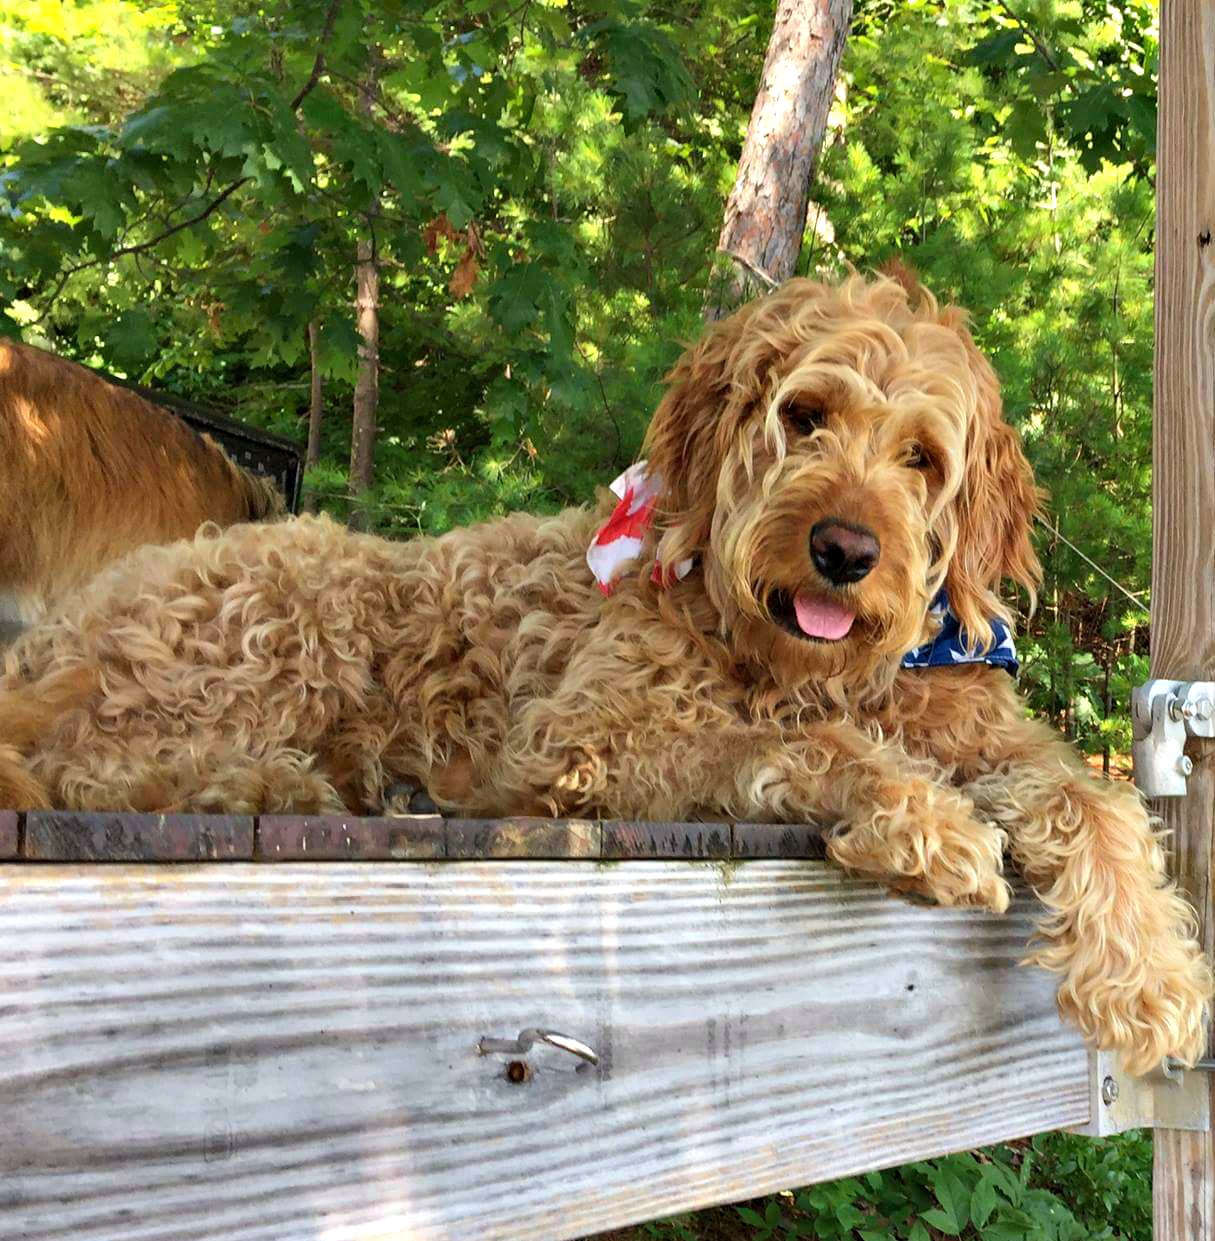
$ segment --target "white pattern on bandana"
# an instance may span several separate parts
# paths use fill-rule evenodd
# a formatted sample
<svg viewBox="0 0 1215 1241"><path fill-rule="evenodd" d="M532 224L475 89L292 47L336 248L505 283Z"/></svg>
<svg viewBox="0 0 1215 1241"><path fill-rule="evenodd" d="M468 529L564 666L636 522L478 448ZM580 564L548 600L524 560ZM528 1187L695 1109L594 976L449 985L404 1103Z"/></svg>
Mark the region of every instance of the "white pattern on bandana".
<svg viewBox="0 0 1215 1241"><path fill-rule="evenodd" d="M601 591L610 596L626 566L640 554L645 536L651 523L655 506L661 491L661 475L648 473L643 459L631 466L612 482L610 489L620 499L607 521L598 530L587 552L586 561ZM675 579L682 579L691 571L694 561L690 558L677 563L674 572ZM653 580L662 582L662 570L656 563Z"/></svg>

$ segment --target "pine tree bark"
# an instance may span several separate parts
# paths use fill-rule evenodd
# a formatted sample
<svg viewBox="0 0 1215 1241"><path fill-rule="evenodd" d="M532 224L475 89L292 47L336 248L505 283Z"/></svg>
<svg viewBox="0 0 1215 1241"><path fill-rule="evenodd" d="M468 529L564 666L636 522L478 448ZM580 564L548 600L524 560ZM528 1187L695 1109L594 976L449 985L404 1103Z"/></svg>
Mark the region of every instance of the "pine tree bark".
<svg viewBox="0 0 1215 1241"><path fill-rule="evenodd" d="M308 331L311 378L307 445L305 459L305 472L310 471L319 463L321 430L323 415L323 382L319 367L318 348L319 329L316 320L311 320L308 325ZM316 512L319 506L315 494L308 494L305 504L307 511Z"/></svg>
<svg viewBox="0 0 1215 1241"><path fill-rule="evenodd" d="M379 361L378 357L380 274L375 240L374 223L379 207L378 197L369 204L364 216L365 234L357 241L355 270L356 280L356 328L360 337L359 362L354 393L350 468L348 485L352 503L347 523L351 529L368 529L369 517L365 502L374 480L374 464L379 392ZM373 61L364 84L360 89L360 111L370 114L378 80L378 64Z"/></svg>
<svg viewBox="0 0 1215 1241"><path fill-rule="evenodd" d="M749 297L784 282L794 274L801 247L811 184L825 134L839 67L852 15L852 0L779 0L772 32L734 186L726 206L717 252L728 259L710 286L704 309L708 321L724 317Z"/></svg>

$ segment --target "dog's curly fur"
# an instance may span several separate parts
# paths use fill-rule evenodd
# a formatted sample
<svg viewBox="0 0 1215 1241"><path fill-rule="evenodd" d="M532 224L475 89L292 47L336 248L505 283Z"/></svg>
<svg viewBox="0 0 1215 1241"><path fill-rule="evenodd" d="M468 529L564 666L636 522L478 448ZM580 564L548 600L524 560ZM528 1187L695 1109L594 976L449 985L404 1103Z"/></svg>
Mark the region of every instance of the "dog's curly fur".
<svg viewBox="0 0 1215 1241"><path fill-rule="evenodd" d="M825 821L837 828L829 850L842 865L946 904L1006 908L1005 844L1048 908L1033 960L1060 973L1059 1007L1097 1045L1117 1049L1136 1073L1169 1056L1198 1056L1211 980L1187 905L1166 880L1160 846L1136 791L1097 780L1047 726L1029 721L1006 673L980 665L901 671L900 656L932 635L928 606L942 584L970 635L987 640L991 618L1008 614L996 591L1009 578L1032 595L1039 571L1028 534L1038 496L1016 435L1002 420L996 377L967 332L964 316L901 279L856 277L832 287L798 280L714 327L676 366L647 438L649 461L665 482L665 500L636 571L605 601L584 563L601 512L573 509L551 519L518 515L439 538L397 545L316 519L202 532L191 542L144 550L115 567L9 652L0 686L0 804L100 809L317 812L377 809L389 781L415 780L441 804L470 813ZM863 580L837 588L816 571L807 543L812 525L827 516L869 526L880 540L880 560ZM857 615L850 633L834 642L808 640L780 612L799 593L845 606ZM691 575L664 586L650 572L694 556Z"/></svg>
<svg viewBox="0 0 1215 1241"><path fill-rule="evenodd" d="M72 592L108 564L145 543L162 543L192 535L205 520L225 525L284 514L285 504L272 482L243 471L211 438L196 433L174 414L74 363L16 341L0 340L0 491L7 498L0 521L0 629L17 631L46 617Z"/></svg>

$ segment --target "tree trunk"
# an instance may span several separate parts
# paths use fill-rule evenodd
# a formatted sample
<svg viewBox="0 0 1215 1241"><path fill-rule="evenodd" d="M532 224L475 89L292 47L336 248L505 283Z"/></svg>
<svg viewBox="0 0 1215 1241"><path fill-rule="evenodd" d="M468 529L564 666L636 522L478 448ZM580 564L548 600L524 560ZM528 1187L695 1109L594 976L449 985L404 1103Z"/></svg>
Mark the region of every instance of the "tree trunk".
<svg viewBox="0 0 1215 1241"><path fill-rule="evenodd" d="M364 501L374 482L374 461L378 406L379 382L378 340L379 334L379 264L375 240L374 223L379 207L378 199L372 199L365 214L366 235L358 240L356 252L356 326L360 337L359 362L354 393L349 490L352 502L347 524L353 529L365 530L370 522ZM378 64L373 60L364 85L360 90L360 110L367 114L371 112L378 76Z"/></svg>
<svg viewBox="0 0 1215 1241"><path fill-rule="evenodd" d="M314 319L308 323L308 331L311 373L311 381L307 445L305 460L305 472L314 468L319 463L321 430L323 411L323 384L318 362L318 323ZM317 497L310 493L307 497L305 506L308 511L315 512L318 508Z"/></svg>
<svg viewBox="0 0 1215 1241"><path fill-rule="evenodd" d="M727 203L717 251L729 260L710 287L705 306L706 320L722 318L755 293L782 283L794 274L803 238L810 187L824 137L838 70L852 14L852 0L779 0L773 29L733 189Z"/></svg>
<svg viewBox="0 0 1215 1241"><path fill-rule="evenodd" d="M354 393L349 487L352 503L348 524L355 529L367 529L367 515L362 501L374 482L374 457L377 422L379 380L378 365L378 347L379 267L373 237L359 239L357 246L356 277L357 286L356 323L360 338L358 371Z"/></svg>

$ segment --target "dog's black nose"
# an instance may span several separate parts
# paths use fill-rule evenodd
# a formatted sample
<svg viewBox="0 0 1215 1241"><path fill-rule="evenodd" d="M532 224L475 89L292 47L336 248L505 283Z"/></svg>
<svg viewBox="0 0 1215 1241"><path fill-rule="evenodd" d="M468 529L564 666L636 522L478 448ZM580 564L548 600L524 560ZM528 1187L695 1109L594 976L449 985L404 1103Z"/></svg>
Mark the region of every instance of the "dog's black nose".
<svg viewBox="0 0 1215 1241"><path fill-rule="evenodd" d="M841 585L858 581L868 575L877 563L880 555L880 545L875 535L865 527L833 518L817 522L812 529L810 539L811 558L818 571L832 584Z"/></svg>

